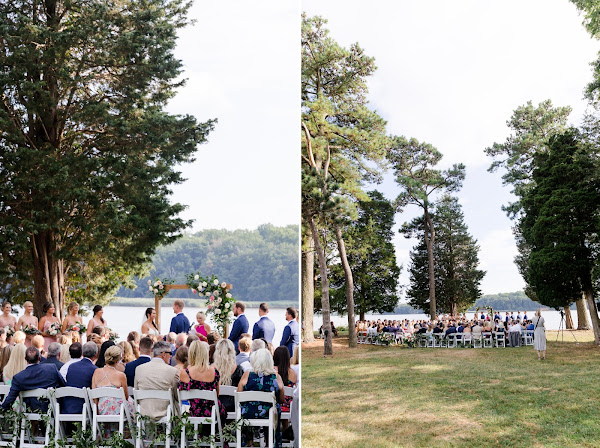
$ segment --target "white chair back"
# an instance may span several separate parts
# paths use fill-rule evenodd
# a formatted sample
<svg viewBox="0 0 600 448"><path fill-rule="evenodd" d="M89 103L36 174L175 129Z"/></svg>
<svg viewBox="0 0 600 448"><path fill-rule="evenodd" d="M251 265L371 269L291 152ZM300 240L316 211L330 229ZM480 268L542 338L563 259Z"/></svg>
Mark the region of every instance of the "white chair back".
<svg viewBox="0 0 600 448"><path fill-rule="evenodd" d="M14 433L3 433L5 432L0 433L0 446L8 446L15 447L17 446L18 428L18 422L16 422L16 428ZM10 390L10 386L3 383L0 386L0 401L4 401ZM5 417L0 413L0 422L3 422ZM9 425L9 427L13 425Z"/></svg>
<svg viewBox="0 0 600 448"><path fill-rule="evenodd" d="M55 425L55 440L58 445L58 439L63 439L68 444L73 439L67 437L67 432L63 426L63 422L76 422L81 423L82 430L85 430L88 423L91 423L91 413L87 389L88 388L64 387L54 389L52 396L52 405L54 413ZM75 414L67 414L61 412L60 400L66 397L79 398L83 400L83 404L81 413Z"/></svg>
<svg viewBox="0 0 600 448"><path fill-rule="evenodd" d="M216 439L218 431L218 444L223 445L223 441L222 424L219 411L218 399L216 390L206 390L193 389L189 390L179 390L178 393L179 405L182 410L182 401L196 400L198 399L212 402L211 409L211 417L187 417L189 423L194 424L194 433L196 437L199 433L198 428L201 425L210 425L211 431L211 436ZM181 447L186 448L188 441L186 435L186 430L181 430Z"/></svg>
<svg viewBox="0 0 600 448"><path fill-rule="evenodd" d="M46 414L49 419L52 415L51 396L52 389L39 388L31 390L19 392L19 397L21 404L21 424L20 447L24 448L33 447L39 447L39 442L43 441L46 446L49 445L50 439L50 434L53 426L53 422L52 418L46 426L45 436L42 438L36 437L32 434L26 421L40 421L44 418L41 410L34 411L30 411L27 407L24 400L31 398L48 400L49 404ZM27 436L28 441L26 441L26 432L28 433Z"/></svg>
<svg viewBox="0 0 600 448"><path fill-rule="evenodd" d="M95 440L100 428L99 423L118 423L119 427L119 431L122 435L123 433L126 421L133 435L132 420L125 398L124 392L122 388L108 387L101 387L93 389L88 389L88 396L92 409L92 435ZM110 415L99 415L97 405L94 401L103 397L120 399L122 402L118 414Z"/></svg>
<svg viewBox="0 0 600 448"><path fill-rule="evenodd" d="M137 429L136 448L143 448L145 445L144 433L145 427L142 417L140 401L147 399L152 399L168 401L165 417L161 418L157 423L166 425L166 439L164 444L166 448L170 448L171 436L171 418L173 414L173 398L171 389L166 390L145 390L135 389L131 392L134 398L136 417L135 415Z"/></svg>
<svg viewBox="0 0 600 448"><path fill-rule="evenodd" d="M238 421L243 418L245 423L247 426L268 427L268 447L273 448L274 444L274 436L276 420L276 399L273 392L248 391L236 392L236 420ZM267 419L250 419L241 415L241 404L245 402L259 402L266 403L271 405ZM236 432L237 440L241 440L241 429L239 425Z"/></svg>
<svg viewBox="0 0 600 448"><path fill-rule="evenodd" d="M235 399L235 395L237 391L237 387L233 386L228 386L220 385L219 388L219 396L228 396L233 397L234 401ZM235 420L235 410L231 412L228 411L227 416L227 420Z"/></svg>

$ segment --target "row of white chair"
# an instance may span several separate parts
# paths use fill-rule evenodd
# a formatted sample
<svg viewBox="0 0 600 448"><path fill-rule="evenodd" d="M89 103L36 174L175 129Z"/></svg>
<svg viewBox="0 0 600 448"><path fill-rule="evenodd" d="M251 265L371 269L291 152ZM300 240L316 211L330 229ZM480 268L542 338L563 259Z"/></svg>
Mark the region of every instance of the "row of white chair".
<svg viewBox="0 0 600 448"><path fill-rule="evenodd" d="M126 424L132 437L128 440L140 448L150 440L144 439L145 429L145 421L140 412L140 400L155 399L168 401L167 414L156 423L165 426L165 447L170 447L173 438L171 421L175 410L171 391L155 390L136 390L130 389L129 393L134 399L135 416L131 416L122 389L103 387L94 389L67 387L52 389L38 389L21 392L17 409L21 416L19 441L21 447L39 447L41 442L48 446L53 431L55 441L62 439L68 444L73 443L65 427L65 423L80 423L83 430L91 423L93 440L97 440L100 433L100 425L104 423L114 423L118 424L120 434L124 434ZM193 439L189 440L185 430L181 431L180 447L184 448L203 432L198 430L204 425L210 425L211 439L209 446L223 446L223 423L220 419L217 394L215 390L178 391L178 407L183 411L183 402L195 399L200 399L212 402L211 417L187 417L188 423L193 426ZM227 420L241 421L241 402L258 401L271 404L271 409L267 419L244 419L244 426L266 427L268 436L268 447L273 448L276 425L276 401L274 393L260 392L237 392L237 388L230 386L220 386L220 394L235 397L235 412L228 412ZM113 415L99 415L95 400L101 397L112 397L122 401L119 412ZM84 403L81 414L66 414L61 412L60 400L66 397L81 398ZM40 412L30 412L23 404L26 398L47 399L50 405L45 416ZM43 420L48 422L44 437L37 437L29 431L30 426L29 422ZM17 432L9 434L0 434L0 446L16 446ZM236 441L229 442L230 447L241 447L241 427L237 424ZM3 400L10 390L10 386L0 384L0 395ZM285 387L285 396L293 396L294 389ZM282 413L282 420L291 420L291 413Z"/></svg>
<svg viewBox="0 0 600 448"><path fill-rule="evenodd" d="M431 336L426 334L416 334L415 336L418 346L434 348L440 347L447 348L454 348L459 346L478 348L506 347L506 341L507 333L503 332L483 332L479 334L465 333L452 333L446 337L443 333L435 333ZM520 335L521 341L521 345L533 345L533 333L529 330L523 330Z"/></svg>

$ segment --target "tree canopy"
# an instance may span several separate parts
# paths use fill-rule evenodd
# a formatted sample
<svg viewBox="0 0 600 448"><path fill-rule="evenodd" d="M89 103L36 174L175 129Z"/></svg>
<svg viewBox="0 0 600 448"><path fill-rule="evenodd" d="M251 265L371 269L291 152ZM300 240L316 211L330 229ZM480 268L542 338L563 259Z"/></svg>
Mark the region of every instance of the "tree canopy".
<svg viewBox="0 0 600 448"><path fill-rule="evenodd" d="M170 186L184 181L176 166L192 161L198 144L204 142L215 121L199 123L191 116L174 116L163 111L166 103L183 83L181 64L173 55L178 30L187 24L186 14L190 4L187 0L127 0L118 2L93 0L87 2L13 0L0 3L1 28L0 81L2 100L0 107L0 253L1 286L8 298L21 299L32 294L37 313L45 301L53 301L60 317L66 299L85 289L87 301L104 298L148 262L156 247L173 241L188 224L177 216L185 207L169 200Z"/></svg>

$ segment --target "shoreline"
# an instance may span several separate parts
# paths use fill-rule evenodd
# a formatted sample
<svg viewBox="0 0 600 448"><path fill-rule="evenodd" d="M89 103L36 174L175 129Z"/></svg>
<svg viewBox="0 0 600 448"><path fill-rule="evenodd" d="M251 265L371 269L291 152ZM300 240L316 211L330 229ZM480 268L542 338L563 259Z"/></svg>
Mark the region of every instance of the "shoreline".
<svg viewBox="0 0 600 448"><path fill-rule="evenodd" d="M117 297L105 306L118 306L141 307L153 307L156 301L152 298L123 298ZM297 308L297 303L295 304L291 302L279 300L271 301L266 300L262 301L242 301L246 306L248 308L259 308L260 303L264 302L268 303L270 309L285 309L288 307L292 307ZM206 306L206 300L197 298L188 299L182 298L186 307L202 308ZM165 298L160 301L163 306L171 305L176 298Z"/></svg>

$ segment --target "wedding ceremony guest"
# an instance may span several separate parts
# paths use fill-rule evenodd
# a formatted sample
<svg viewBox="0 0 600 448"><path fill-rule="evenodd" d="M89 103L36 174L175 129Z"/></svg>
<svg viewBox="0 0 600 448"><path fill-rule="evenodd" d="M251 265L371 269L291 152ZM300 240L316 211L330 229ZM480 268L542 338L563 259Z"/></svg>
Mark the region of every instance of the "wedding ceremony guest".
<svg viewBox="0 0 600 448"><path fill-rule="evenodd" d="M96 366L100 368L104 367L106 362L105 355L106 351L111 347L117 345L113 342L115 341L108 340L108 341L103 342L99 349L98 358L96 362ZM119 357L119 361L120 359L122 357Z"/></svg>
<svg viewBox="0 0 600 448"><path fill-rule="evenodd" d="M228 339L221 339L216 345L214 355L214 361L213 366L220 374L220 378L219 385L232 386L237 387L244 372L242 368L236 364L236 360L235 349L232 342ZM235 398L232 396L223 396L220 400L228 412L233 412L235 409Z"/></svg>
<svg viewBox="0 0 600 448"><path fill-rule="evenodd" d="M188 336L186 333L181 333L177 335L176 336L174 346L172 350L172 356L170 361L170 365L174 367L176 363L176 361L175 356L177 351L181 346L185 346L187 342L191 344L191 341L189 341L189 337L191 334ZM194 337L196 337L197 339L197 337L194 333Z"/></svg>
<svg viewBox="0 0 600 448"><path fill-rule="evenodd" d="M267 342L271 342L275 334L275 325L272 320L268 317L269 309L268 304L263 302L259 306L258 312L260 319L254 324L253 328L252 339L264 338Z"/></svg>
<svg viewBox="0 0 600 448"><path fill-rule="evenodd" d="M72 345L78 344L78 350L72 351L72 356L80 354L80 359L72 363L67 367L66 382L66 386L81 388L91 388L93 375L97 369L93 362L97 359L98 347L94 342L88 342L81 346L78 342ZM63 400L63 405L62 409L64 413L74 414L75 413L81 413L84 402L83 399L72 397L65 397Z"/></svg>
<svg viewBox="0 0 600 448"><path fill-rule="evenodd" d="M294 349L298 346L299 342L299 323L295 320L296 316L296 312L294 308L290 307L286 309L286 319L288 323L284 329L283 334L281 341L280 346L286 346L291 356L293 356Z"/></svg>
<svg viewBox="0 0 600 448"><path fill-rule="evenodd" d="M200 340L197 334L194 334L192 333L188 335L187 334L186 343L185 345L189 348L189 347L193 341ZM213 333L215 332L211 332L210 334L209 332L209 338ZM209 343L210 345L210 342L206 342Z"/></svg>
<svg viewBox="0 0 600 448"><path fill-rule="evenodd" d="M206 315L203 311L199 311L196 316L197 321L197 325L194 326L194 330L198 336L200 340L207 342L207 336L211 331L211 327L206 321Z"/></svg>
<svg viewBox="0 0 600 448"><path fill-rule="evenodd" d="M448 337L448 335L455 333L457 333L457 329L454 322L450 322L448 327L445 332L445 336Z"/></svg>
<svg viewBox="0 0 600 448"><path fill-rule="evenodd" d="M22 331L19 330L14 333L12 339L12 343L16 345L17 344L25 344L26 338L26 334Z"/></svg>
<svg viewBox="0 0 600 448"><path fill-rule="evenodd" d="M141 330L141 334L148 335L148 334L159 335L159 330L155 322L157 314L155 309L150 307L146 309L145 314L146 319L142 325Z"/></svg>
<svg viewBox="0 0 600 448"><path fill-rule="evenodd" d="M166 342L170 344L172 352L174 352L176 349L176 345L177 333L173 332L170 332L166 335L165 340ZM151 336L153 335L148 335Z"/></svg>
<svg viewBox="0 0 600 448"><path fill-rule="evenodd" d="M541 309L538 309L535 313L535 315L532 319L532 323L534 326L534 348L537 352L538 356L538 360L545 360L546 356L546 343L545 324L545 320L543 316L541 316Z"/></svg>
<svg viewBox="0 0 600 448"><path fill-rule="evenodd" d="M11 385L13 377L18 373L22 371L27 367L27 363L25 357L27 347L22 343L14 345L10 352L9 360L3 370L3 382L8 385Z"/></svg>
<svg viewBox="0 0 600 448"><path fill-rule="evenodd" d="M122 359L120 362L122 368L123 373L125 369L125 364L129 363L136 359L133 354L133 351L129 342L125 341L121 341L116 345L120 346L123 352ZM120 367L119 370L121 370Z"/></svg>
<svg viewBox="0 0 600 448"><path fill-rule="evenodd" d="M45 360L39 362L44 363L54 364L59 371L63 367L64 363L62 363L59 359L62 346L57 342L53 342L48 347L47 356Z"/></svg>
<svg viewBox="0 0 600 448"><path fill-rule="evenodd" d="M514 320L510 326L508 330L508 337L511 347L521 347L521 332L522 328L518 320Z"/></svg>
<svg viewBox="0 0 600 448"><path fill-rule="evenodd" d="M48 346L53 342L58 342L58 334L60 334L60 330L61 324L60 319L54 315L55 311L55 307L53 303L49 301L44 304L42 310L44 315L39 321L38 328L41 332L44 339L44 349L47 350ZM51 334L52 328L56 325L58 328L55 334ZM35 338L35 336L32 340L32 345Z"/></svg>
<svg viewBox="0 0 600 448"><path fill-rule="evenodd" d="M75 342L68 348L71 359L69 361L65 362L63 366L58 370L66 381L69 367L73 364L81 360L82 358L82 344L79 342ZM97 345L96 349L95 353L97 353Z"/></svg>
<svg viewBox="0 0 600 448"><path fill-rule="evenodd" d="M83 329L83 319L78 315L79 311L79 303L73 301L68 304L67 311L67 315L62 323L61 332L64 333L66 332L68 328L76 325Z"/></svg>
<svg viewBox="0 0 600 448"><path fill-rule="evenodd" d="M249 328L249 324L247 319L244 313L245 311L245 305L241 302L235 302L233 312L236 319L233 324L231 332L229 338L233 343L237 353L239 353L238 344L241 337L243 333L247 333Z"/></svg>
<svg viewBox="0 0 600 448"><path fill-rule="evenodd" d="M40 357L39 350L34 346L26 348L25 359L28 367L13 376L9 393L2 404L2 408L6 410L11 407L21 391L26 391L41 388L63 387L65 383L55 366L50 364L39 364ZM29 398L24 401L33 411L39 409L45 412L48 408L48 402L45 400L40 401L34 398Z"/></svg>
<svg viewBox="0 0 600 448"><path fill-rule="evenodd" d="M136 331L132 331L128 334L127 338L127 342L129 342L132 348L133 354L135 359L139 358L140 355L139 350L140 334Z"/></svg>
<svg viewBox="0 0 600 448"><path fill-rule="evenodd" d="M68 362L71 358L70 354L69 349L72 344L72 336L69 334L64 334L59 337L59 343L61 346L59 361L64 364L64 363Z"/></svg>
<svg viewBox="0 0 600 448"><path fill-rule="evenodd" d="M300 376L300 369L299 362L300 362L299 358L300 350L295 350L293 355L290 361L291 368L295 371L297 376L295 377L299 378ZM430 326L431 330L433 327L431 324Z"/></svg>
<svg viewBox="0 0 600 448"><path fill-rule="evenodd" d="M189 349L186 345L182 345L184 346L179 347L175 354L175 358L176 362L174 367L178 370L178 374L180 375L182 370L188 367L188 355Z"/></svg>
<svg viewBox="0 0 600 448"><path fill-rule="evenodd" d="M88 338L92 333L95 327L103 327L107 326L105 319L103 317L103 308L100 304L93 307L93 316L88 323L86 334ZM99 336L103 336L102 334Z"/></svg>
<svg viewBox="0 0 600 448"><path fill-rule="evenodd" d="M209 365L209 361L208 344L201 341L195 341L189 346L188 359L188 367L181 372L180 381L178 387L179 390L191 390L195 389L204 390L215 390L219 395L219 388L220 374L214 367ZM212 404L204 400L194 399L189 401L190 408L189 409L190 416L197 417L210 417L212 408ZM219 401L218 405L221 421L225 421L227 413L223 404Z"/></svg>
<svg viewBox="0 0 600 448"><path fill-rule="evenodd" d="M34 335L31 341L31 346L35 347L39 350L40 354L40 359L41 361L45 360L45 358L46 352L44 348L45 344L45 338L41 335Z"/></svg>
<svg viewBox="0 0 600 448"><path fill-rule="evenodd" d="M127 385L132 387L134 386L135 372L137 367L141 365L150 361L153 353L153 346L154 344L151 338L147 337L143 337L140 341L139 345L140 355L137 359L130 362L126 364L124 372L126 376L127 380Z"/></svg>
<svg viewBox="0 0 600 448"><path fill-rule="evenodd" d="M81 335L80 333L75 331L71 331L70 334L72 342L73 343L77 342L81 343Z"/></svg>
<svg viewBox="0 0 600 448"><path fill-rule="evenodd" d="M221 334L215 331L211 331L207 336L207 342L210 346L211 345L217 342L221 339ZM189 343L188 346L189 348Z"/></svg>
<svg viewBox="0 0 600 448"><path fill-rule="evenodd" d="M128 396L127 382L125 374L117 370L116 366L122 358L122 349L114 344L108 347L104 353L104 362L103 366L96 369L92 378L92 388L107 387L122 388L124 394L125 402L129 409L129 413L133 416L133 400ZM111 397L100 397L98 400L98 413L101 415L112 415L118 413L123 400ZM96 366L99 366L97 361Z"/></svg>
<svg viewBox="0 0 600 448"><path fill-rule="evenodd" d="M177 389L179 382L179 373L177 369L169 365L170 360L172 355L170 345L163 341L158 341L153 347L153 357L151 361L141 365L136 368L134 385L135 389L144 390L171 390L174 403L178 400L177 393ZM147 416L156 421L165 416L170 401L154 399L145 399L140 401L140 411L142 415ZM179 406L175 406L174 411L178 416Z"/></svg>
<svg viewBox="0 0 600 448"><path fill-rule="evenodd" d="M2 313L0 316L0 325L2 328L9 327L14 331L18 330L17 325L17 318L11 314L12 306L10 302L4 301L2 304Z"/></svg>
<svg viewBox="0 0 600 448"><path fill-rule="evenodd" d="M243 338L239 340L239 352L235 358L236 364L240 366L246 362L248 363L248 368L250 367L249 363L250 359L251 347L252 340L249 338Z"/></svg>
<svg viewBox="0 0 600 448"><path fill-rule="evenodd" d="M273 357L275 370L280 376L284 386L291 387L295 386L298 380L296 372L291 368L289 352L287 351L285 347L281 346L276 349ZM290 412L291 397L286 397L281 405L282 412Z"/></svg>
<svg viewBox="0 0 600 448"><path fill-rule="evenodd" d="M8 344L7 340L6 342L7 334L4 328L2 327L0 327L0 349L10 345Z"/></svg>
<svg viewBox="0 0 600 448"><path fill-rule="evenodd" d="M38 329L38 319L33 313L33 303L30 301L25 301L23 305L24 313L17 322L16 326L16 330L23 330L27 327ZM30 347L32 334L26 334L25 345Z"/></svg>
<svg viewBox="0 0 600 448"><path fill-rule="evenodd" d="M101 336L95 333L93 333L88 336L88 342L93 342L97 345L98 351L99 351L103 342Z"/></svg>
<svg viewBox="0 0 600 448"><path fill-rule="evenodd" d="M281 376L275 372L273 359L269 352L264 348L252 353L251 359L252 371L245 372L238 385L238 392L249 391L253 391L274 392L277 400L277 415L276 442L275 446L281 447L281 432L280 428L281 414L281 408L280 403L284 403L284 385ZM265 403L259 402L246 402L241 404L241 417L247 419L266 418L271 406ZM244 434L248 437L251 433L245 430Z"/></svg>
<svg viewBox="0 0 600 448"><path fill-rule="evenodd" d="M173 310L176 315L172 318L169 332L174 332L175 334L184 333L188 333L190 328L190 323L187 317L183 314L184 302L180 299L176 299L173 303Z"/></svg>

